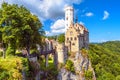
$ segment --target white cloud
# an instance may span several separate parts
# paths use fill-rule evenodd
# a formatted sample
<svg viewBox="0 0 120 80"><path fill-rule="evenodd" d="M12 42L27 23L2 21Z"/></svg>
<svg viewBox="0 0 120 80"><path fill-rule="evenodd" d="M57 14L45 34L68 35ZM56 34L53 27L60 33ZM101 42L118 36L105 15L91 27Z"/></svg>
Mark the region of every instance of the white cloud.
<svg viewBox="0 0 120 80"><path fill-rule="evenodd" d="M39 16L39 18L43 20L52 19L56 19L64 17L64 9L65 5L72 5L74 3L75 4L79 4L83 1L81 0L71 0L73 1L69 0L28 0L30 1L26 0L4 0L7 2L12 4L13 3L21 5L23 5L29 9L32 13L34 13Z"/></svg>
<svg viewBox="0 0 120 80"><path fill-rule="evenodd" d="M79 23L83 25L86 24L84 22L80 21Z"/></svg>
<svg viewBox="0 0 120 80"><path fill-rule="evenodd" d="M109 16L109 15L108 11L104 11L103 21L104 20L106 20Z"/></svg>
<svg viewBox="0 0 120 80"><path fill-rule="evenodd" d="M53 23L50 28L52 29L50 31L46 31L46 35L49 36L53 35L57 35L61 33L64 33L65 31L65 21L62 19L58 19L55 23L54 21L54 25Z"/></svg>
<svg viewBox="0 0 120 80"><path fill-rule="evenodd" d="M92 12L89 12L85 14L85 16L90 17L94 15Z"/></svg>
<svg viewBox="0 0 120 80"><path fill-rule="evenodd" d="M52 30L52 33L56 34L60 34L65 32L65 29L63 28L64 29Z"/></svg>
<svg viewBox="0 0 120 80"><path fill-rule="evenodd" d="M58 34L63 33L65 32L64 21L62 18L64 17L64 7L68 5L79 4L84 0L4 0L7 2L11 4L16 4L25 6L26 8L30 10L33 14L37 15L42 22L46 21L47 20L51 20L55 21L54 24L53 23L50 27L51 30L50 31L46 31L46 35L54 35Z"/></svg>
<svg viewBox="0 0 120 80"><path fill-rule="evenodd" d="M49 31L45 31L46 36L47 35L50 35L50 32Z"/></svg>
<svg viewBox="0 0 120 80"><path fill-rule="evenodd" d="M62 19L58 19L51 27L51 29L55 29L55 30L63 28L65 28L64 24L65 26L65 21Z"/></svg>

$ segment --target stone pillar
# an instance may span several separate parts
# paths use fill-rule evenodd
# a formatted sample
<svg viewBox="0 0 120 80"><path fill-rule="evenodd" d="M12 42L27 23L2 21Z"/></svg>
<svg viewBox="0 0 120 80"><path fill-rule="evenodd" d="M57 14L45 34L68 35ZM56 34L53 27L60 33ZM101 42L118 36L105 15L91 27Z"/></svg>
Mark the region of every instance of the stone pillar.
<svg viewBox="0 0 120 80"><path fill-rule="evenodd" d="M66 57L65 53L66 55L65 46L64 44L58 44L57 47L56 52L57 50L58 59L58 63L63 63L64 64L66 59L65 59Z"/></svg>
<svg viewBox="0 0 120 80"><path fill-rule="evenodd" d="M58 56L55 50L54 57L54 64L57 68L58 60Z"/></svg>
<svg viewBox="0 0 120 80"><path fill-rule="evenodd" d="M48 67L48 55L45 55L45 66Z"/></svg>

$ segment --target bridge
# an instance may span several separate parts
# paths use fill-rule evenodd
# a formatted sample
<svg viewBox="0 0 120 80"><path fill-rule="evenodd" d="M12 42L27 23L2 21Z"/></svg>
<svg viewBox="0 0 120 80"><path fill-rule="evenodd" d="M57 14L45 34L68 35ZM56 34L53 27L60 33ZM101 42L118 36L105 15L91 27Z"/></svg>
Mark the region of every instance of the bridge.
<svg viewBox="0 0 120 80"><path fill-rule="evenodd" d="M40 57L38 56L44 55L45 57L45 63L47 68L48 64L48 60L49 54L53 55L54 57L54 64L56 67L58 62L57 59L58 57L56 51L56 46L55 42L51 41L47 39L45 41L45 45L42 46L44 47L40 47L38 44L37 47L39 51L39 53L37 53L29 54L29 58ZM22 51L23 54L17 54L17 56L27 57L27 51L25 50Z"/></svg>
<svg viewBox="0 0 120 80"><path fill-rule="evenodd" d="M48 60L49 54L52 54L54 57L54 64L56 67L58 63L57 58L58 58L57 55L56 50L56 46L55 42L51 41L47 39L45 40L45 44L41 49L39 46L38 50L40 51L40 55L39 53L40 56L43 55L45 56L45 63L47 68L48 64Z"/></svg>

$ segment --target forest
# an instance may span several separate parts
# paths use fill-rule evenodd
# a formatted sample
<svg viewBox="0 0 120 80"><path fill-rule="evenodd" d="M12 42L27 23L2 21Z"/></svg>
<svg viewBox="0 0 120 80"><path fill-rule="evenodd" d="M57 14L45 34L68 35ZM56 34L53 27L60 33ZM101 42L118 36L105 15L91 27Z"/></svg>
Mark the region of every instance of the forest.
<svg viewBox="0 0 120 80"><path fill-rule="evenodd" d="M89 57L92 63L92 67L94 68L96 75L97 80L120 80L120 41L107 41L109 42L97 43L91 43L89 46Z"/></svg>

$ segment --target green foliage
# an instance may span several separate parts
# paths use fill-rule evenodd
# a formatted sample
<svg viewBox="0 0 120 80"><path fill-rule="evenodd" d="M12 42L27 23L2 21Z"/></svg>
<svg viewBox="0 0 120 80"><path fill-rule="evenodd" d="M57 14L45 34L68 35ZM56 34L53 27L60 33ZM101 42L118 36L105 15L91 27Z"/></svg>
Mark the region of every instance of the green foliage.
<svg viewBox="0 0 120 80"><path fill-rule="evenodd" d="M52 39L56 40L57 39L57 35L55 36L47 36L47 37L50 41Z"/></svg>
<svg viewBox="0 0 120 80"><path fill-rule="evenodd" d="M88 53L90 59L92 63L92 65L94 69L96 74L97 80L115 80L115 77L116 79L118 75L119 77L120 71L120 41L110 41L108 42L96 44L90 44L89 49L90 47L89 53L89 55Z"/></svg>
<svg viewBox="0 0 120 80"><path fill-rule="evenodd" d="M116 80L120 80L120 76L119 74L116 78Z"/></svg>
<svg viewBox="0 0 120 80"><path fill-rule="evenodd" d="M9 75L8 72L4 71L0 74L0 80L5 80L9 79Z"/></svg>
<svg viewBox="0 0 120 80"><path fill-rule="evenodd" d="M71 60L67 60L65 67L67 70L72 72L75 73L74 64Z"/></svg>
<svg viewBox="0 0 120 80"><path fill-rule="evenodd" d="M27 64L28 64L28 61L24 58L17 57L11 56L10 56L5 59L0 58L0 80L21 80L22 78L22 70L25 69L25 73L27 73L28 70L26 69L29 68Z"/></svg>
<svg viewBox="0 0 120 80"><path fill-rule="evenodd" d="M80 50L83 57L88 57L88 50L87 50L83 48L83 49Z"/></svg>
<svg viewBox="0 0 120 80"><path fill-rule="evenodd" d="M57 39L59 43L64 43L65 41L65 35L63 34L59 34L61 35L58 35Z"/></svg>
<svg viewBox="0 0 120 80"><path fill-rule="evenodd" d="M92 79L93 77L93 72L89 70L88 70L86 71L85 72L85 79L88 80L94 80Z"/></svg>
<svg viewBox="0 0 120 80"><path fill-rule="evenodd" d="M10 45L9 45L6 51L6 54L9 55L15 55L16 50L14 46Z"/></svg>
<svg viewBox="0 0 120 80"><path fill-rule="evenodd" d="M71 52L66 53L68 54L69 57L71 54Z"/></svg>
<svg viewBox="0 0 120 80"><path fill-rule="evenodd" d="M16 51L16 54L22 54L22 52L18 51Z"/></svg>
<svg viewBox="0 0 120 80"><path fill-rule="evenodd" d="M1 50L0 52L0 57L2 57L3 56L3 52Z"/></svg>
<svg viewBox="0 0 120 80"><path fill-rule="evenodd" d="M31 54L36 53L38 53L38 50L37 49L34 49L30 50L30 52Z"/></svg>
<svg viewBox="0 0 120 80"><path fill-rule="evenodd" d="M29 63L28 59L24 58L21 58L23 67L24 67L24 70L27 77L30 76L30 72L29 69L30 71Z"/></svg>
<svg viewBox="0 0 120 80"><path fill-rule="evenodd" d="M45 61L46 60L42 59L38 62L40 62L40 70L45 72L46 73L48 74L46 75L41 75L41 80L45 79L48 80L57 80L58 71L56 66L55 66L52 58L50 59L49 59L48 63L48 67L45 67Z"/></svg>
<svg viewBox="0 0 120 80"><path fill-rule="evenodd" d="M7 50L8 54L15 54L16 48L26 48L26 51L27 49L28 53L30 53L30 49L37 44L41 45L42 43L41 36L45 35L44 34L44 31L43 31L41 22L39 21L38 17L30 13L30 11L25 8L26 7L15 5L16 4L11 4L3 3L1 8L0 11L0 42L2 42L6 44L8 46L5 46ZM10 50L11 49L13 50Z"/></svg>

